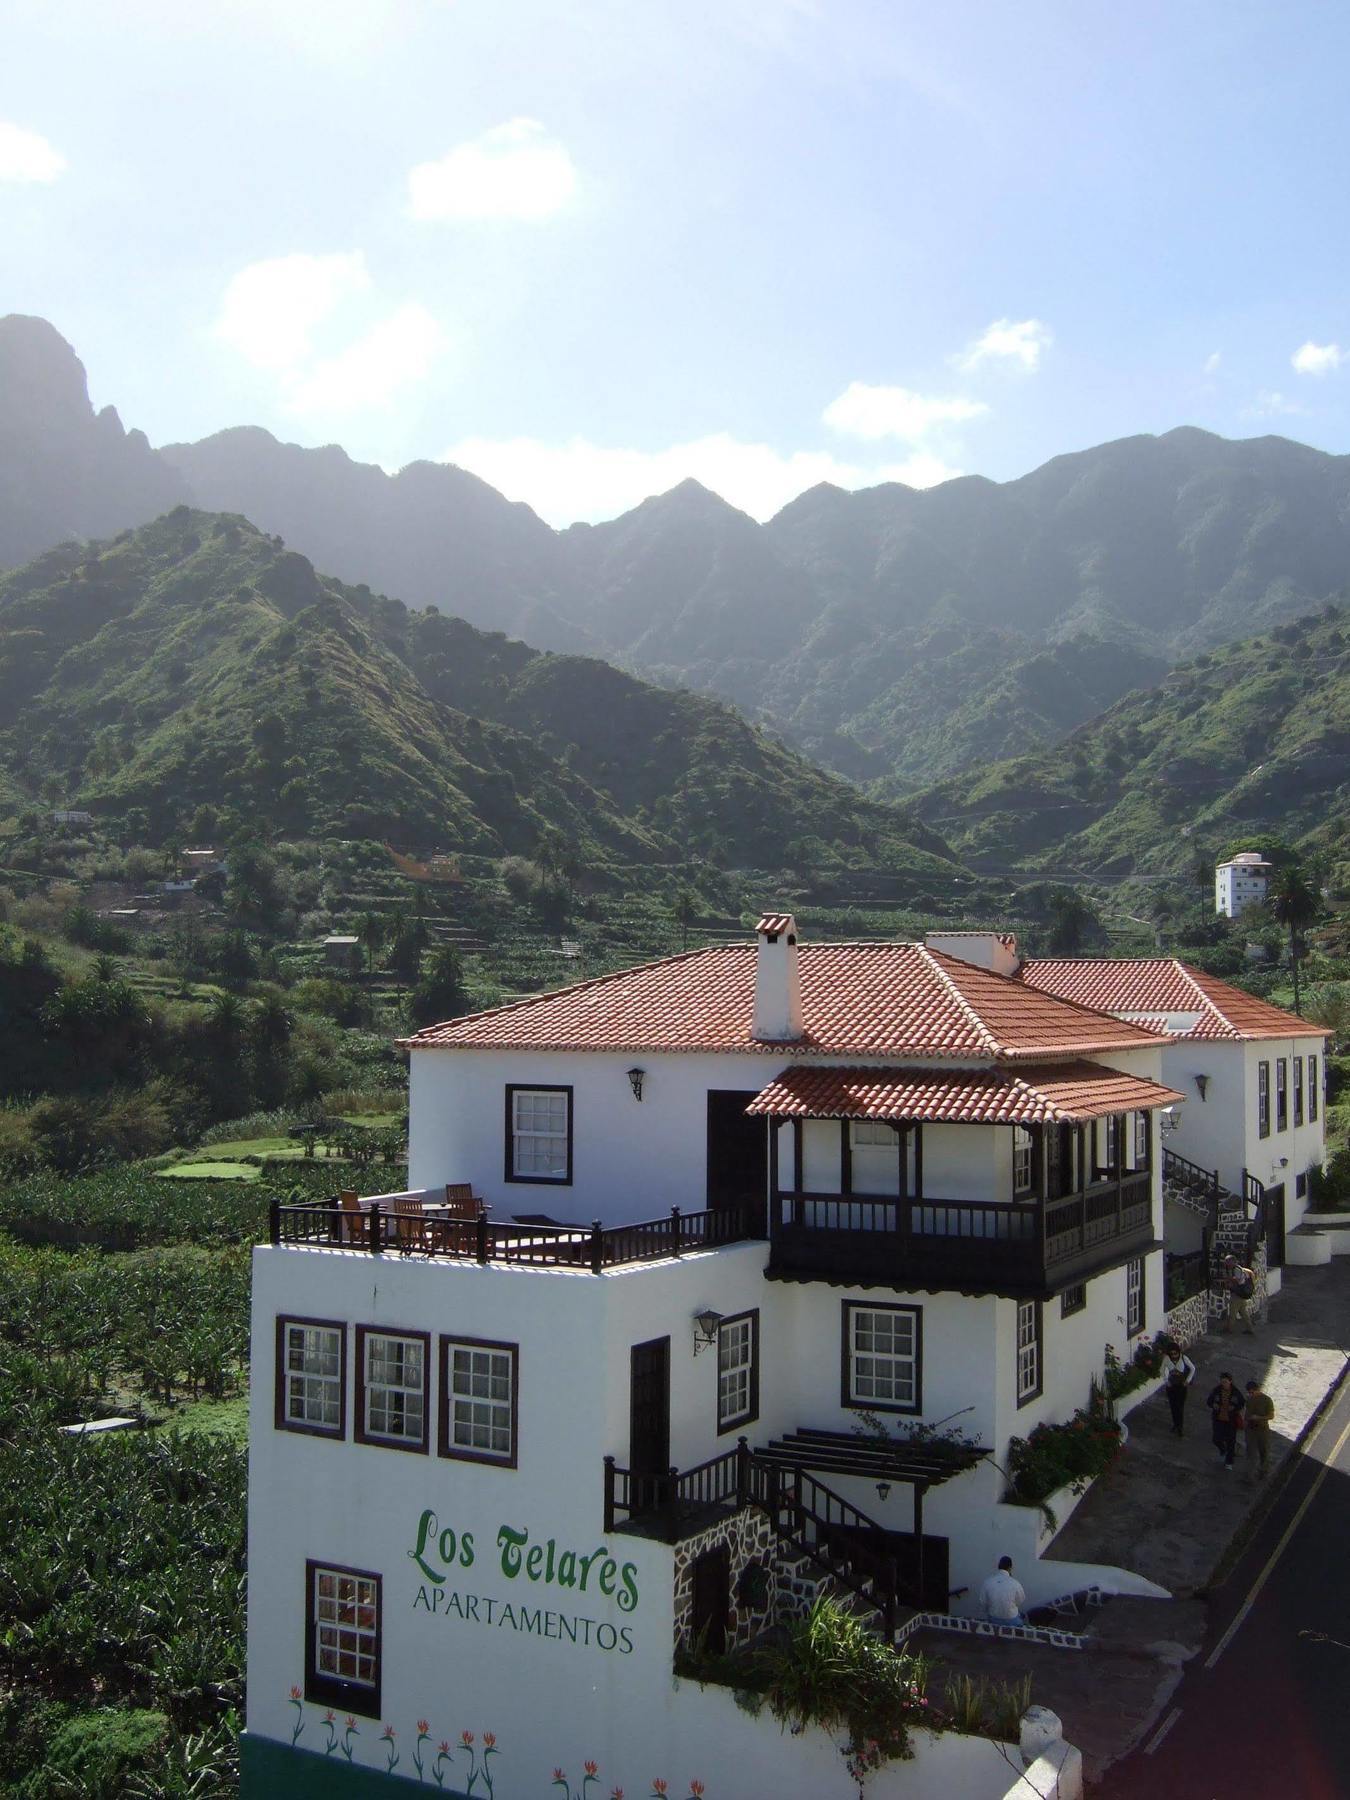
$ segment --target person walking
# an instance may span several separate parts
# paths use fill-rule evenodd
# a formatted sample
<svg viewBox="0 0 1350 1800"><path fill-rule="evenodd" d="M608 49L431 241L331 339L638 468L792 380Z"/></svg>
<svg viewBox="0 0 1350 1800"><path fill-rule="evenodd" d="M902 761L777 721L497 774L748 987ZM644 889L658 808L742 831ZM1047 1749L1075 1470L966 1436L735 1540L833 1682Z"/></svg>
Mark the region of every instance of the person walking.
<svg viewBox="0 0 1350 1800"><path fill-rule="evenodd" d="M1027 1601L1025 1591L1012 1572L1012 1559L1006 1555L999 1559L997 1571L985 1580L980 1591L981 1608L985 1618L993 1623L1025 1626Z"/></svg>
<svg viewBox="0 0 1350 1800"><path fill-rule="evenodd" d="M1196 1375L1195 1365L1176 1342L1170 1342L1166 1347L1163 1365L1166 1395L1171 1415L1173 1433L1179 1437L1184 1436L1184 1412L1188 1390Z"/></svg>
<svg viewBox="0 0 1350 1800"><path fill-rule="evenodd" d="M1212 1438L1224 1467L1231 1472L1234 1464L1237 1433L1243 1418L1243 1397L1228 1371L1223 1371L1218 1383L1208 1396L1207 1403L1212 1415Z"/></svg>
<svg viewBox="0 0 1350 1800"><path fill-rule="evenodd" d="M1246 1385L1245 1421L1246 1429L1246 1453L1249 1469L1254 1460L1257 1465L1253 1475L1256 1480L1268 1474L1270 1458L1270 1430L1274 1415L1274 1406L1271 1397L1265 1393L1259 1380L1249 1380Z"/></svg>
<svg viewBox="0 0 1350 1800"><path fill-rule="evenodd" d="M1255 1278L1252 1269L1238 1263L1235 1255L1229 1254L1224 1259L1223 1284L1229 1296L1229 1307L1222 1329L1226 1335L1232 1332L1235 1319L1248 1335L1254 1335L1253 1310L1255 1295Z"/></svg>

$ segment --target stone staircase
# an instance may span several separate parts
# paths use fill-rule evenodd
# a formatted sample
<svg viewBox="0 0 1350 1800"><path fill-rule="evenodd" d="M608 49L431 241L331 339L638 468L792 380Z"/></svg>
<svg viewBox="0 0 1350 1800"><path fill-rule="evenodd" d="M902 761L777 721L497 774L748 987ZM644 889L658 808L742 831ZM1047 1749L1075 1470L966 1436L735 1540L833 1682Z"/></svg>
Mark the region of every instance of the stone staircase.
<svg viewBox="0 0 1350 1800"><path fill-rule="evenodd" d="M1164 1149L1163 1156L1163 1190L1165 1202L1182 1207L1205 1220L1205 1242L1208 1254L1208 1316L1211 1324L1226 1317L1230 1306L1222 1277L1224 1259L1230 1254L1252 1269L1256 1279L1256 1299L1258 1307L1264 1304L1266 1289L1266 1253L1263 1234L1262 1188L1250 1175L1245 1178L1243 1195L1236 1194L1219 1183L1217 1172L1205 1170Z"/></svg>

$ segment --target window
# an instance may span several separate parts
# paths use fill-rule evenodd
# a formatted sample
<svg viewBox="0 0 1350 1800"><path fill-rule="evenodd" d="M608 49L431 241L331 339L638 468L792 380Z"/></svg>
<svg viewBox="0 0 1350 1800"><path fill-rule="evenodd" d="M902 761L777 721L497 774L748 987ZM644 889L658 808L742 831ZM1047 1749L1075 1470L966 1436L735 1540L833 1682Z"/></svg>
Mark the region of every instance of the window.
<svg viewBox="0 0 1350 1800"><path fill-rule="evenodd" d="M1150 1113L1141 1109L1134 1114L1134 1165L1137 1170L1144 1170L1149 1166L1150 1135Z"/></svg>
<svg viewBox="0 0 1350 1800"><path fill-rule="evenodd" d="M1061 1294L1061 1317L1066 1318L1086 1308L1086 1283L1078 1283L1063 1290Z"/></svg>
<svg viewBox="0 0 1350 1800"><path fill-rule="evenodd" d="M439 1454L448 1457L516 1467L518 1379L518 1347L514 1344L440 1337L440 1387Z"/></svg>
<svg viewBox="0 0 1350 1800"><path fill-rule="evenodd" d="M1126 1263L1126 1327L1128 1336L1134 1337L1144 1330L1144 1263L1141 1257Z"/></svg>
<svg viewBox="0 0 1350 1800"><path fill-rule="evenodd" d="M870 1410L915 1413L921 1412L921 1308L892 1306L865 1306L852 1302L843 1302L844 1365L841 1402L846 1406Z"/></svg>
<svg viewBox="0 0 1350 1800"><path fill-rule="evenodd" d="M1016 1324L1016 1359L1017 1403L1019 1407L1040 1395L1042 1388L1042 1308L1038 1301L1026 1301L1017 1303Z"/></svg>
<svg viewBox="0 0 1350 1800"><path fill-rule="evenodd" d="M570 1184L572 1177L572 1089L568 1086L529 1088L508 1084L506 1091L506 1180L520 1182Z"/></svg>
<svg viewBox="0 0 1350 1800"><path fill-rule="evenodd" d="M1304 1071L1303 1058L1298 1056L1293 1059L1293 1093L1294 1123L1296 1127L1304 1124Z"/></svg>
<svg viewBox="0 0 1350 1800"><path fill-rule="evenodd" d="M1105 1132L1105 1146L1104 1169L1114 1174L1119 1165L1121 1148L1121 1115L1110 1115L1104 1120Z"/></svg>
<svg viewBox="0 0 1350 1800"><path fill-rule="evenodd" d="M867 1148L878 1147L894 1151L897 1146L897 1132L885 1122L869 1120L852 1120L850 1126L850 1141L853 1148Z"/></svg>
<svg viewBox="0 0 1350 1800"><path fill-rule="evenodd" d="M1307 1196L1308 1178L1306 1171L1297 1175L1295 1179L1295 1193L1297 1198L1303 1198Z"/></svg>
<svg viewBox="0 0 1350 1800"><path fill-rule="evenodd" d="M280 1429L338 1438L345 1436L346 1354L346 1327L340 1322L282 1316L277 1318L275 1425Z"/></svg>
<svg viewBox="0 0 1350 1800"><path fill-rule="evenodd" d="M1319 1096L1318 1058L1314 1055L1310 1055L1307 1060L1307 1114L1310 1124L1318 1120Z"/></svg>
<svg viewBox="0 0 1350 1800"><path fill-rule="evenodd" d="M1013 1194L1030 1193L1033 1185L1033 1140L1030 1131L1021 1126L1013 1126Z"/></svg>
<svg viewBox="0 0 1350 1800"><path fill-rule="evenodd" d="M1270 1134L1270 1063L1262 1060L1258 1065L1258 1134L1260 1138L1267 1138Z"/></svg>
<svg viewBox="0 0 1350 1800"><path fill-rule="evenodd" d="M305 1700L377 1720L381 1715L381 1577L375 1573L308 1561L306 1567Z"/></svg>
<svg viewBox="0 0 1350 1800"><path fill-rule="evenodd" d="M357 1384L355 1436L358 1442L396 1447L425 1453L428 1447L428 1384L430 1337L426 1332L387 1332L360 1325L356 1326Z"/></svg>
<svg viewBox="0 0 1350 1800"><path fill-rule="evenodd" d="M758 1415L758 1357L759 1311L755 1310L724 1319L718 1329L718 1431L724 1432L754 1420Z"/></svg>
<svg viewBox="0 0 1350 1800"><path fill-rule="evenodd" d="M1288 1126L1288 1062L1286 1058L1278 1058L1276 1062L1276 1131L1285 1131Z"/></svg>

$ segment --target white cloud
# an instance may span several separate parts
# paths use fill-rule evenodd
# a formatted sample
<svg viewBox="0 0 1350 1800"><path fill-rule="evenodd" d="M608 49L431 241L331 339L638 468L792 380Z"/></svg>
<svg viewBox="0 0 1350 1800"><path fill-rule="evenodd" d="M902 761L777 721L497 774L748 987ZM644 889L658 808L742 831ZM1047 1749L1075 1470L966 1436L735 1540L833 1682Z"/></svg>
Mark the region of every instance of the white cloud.
<svg viewBox="0 0 1350 1800"><path fill-rule="evenodd" d="M1291 364L1295 371L1304 375L1321 376L1335 371L1346 359L1346 354L1337 343L1321 345L1307 340L1291 357Z"/></svg>
<svg viewBox="0 0 1350 1800"><path fill-rule="evenodd" d="M285 373L304 361L311 351L312 334L351 296L367 292L373 284L362 252L321 255L295 254L256 262L239 271L228 283L215 327L216 334L257 367Z"/></svg>
<svg viewBox="0 0 1350 1800"><path fill-rule="evenodd" d="M548 136L543 125L530 118L515 118L455 147L441 159L415 166L408 179L409 212L418 220L476 221L498 219L533 221L551 217L569 204L577 184L576 170L566 146Z"/></svg>
<svg viewBox="0 0 1350 1800"><path fill-rule="evenodd" d="M1222 352L1217 350L1209 355L1204 362L1203 369L1204 374L1209 375L1215 374L1220 367L1222 359Z"/></svg>
<svg viewBox="0 0 1350 1800"><path fill-rule="evenodd" d="M823 422L840 433L872 441L887 437L917 444L937 425L971 420L988 412L987 404L958 396L945 397L925 396L902 387L869 385L855 380L824 410Z"/></svg>
<svg viewBox="0 0 1350 1800"><path fill-rule="evenodd" d="M692 477L756 519L767 519L807 488L823 481L852 489L894 480L925 488L962 473L931 454L919 451L902 462L865 466L843 462L826 452L781 453L769 445L738 440L724 432L655 451L600 446L579 437L561 445L533 439L466 439L450 447L440 459L473 471L511 498L525 501L554 525L609 518Z"/></svg>
<svg viewBox="0 0 1350 1800"><path fill-rule="evenodd" d="M11 122L0 121L0 181L30 184L44 184L54 182L67 167L66 158L43 136Z"/></svg>
<svg viewBox="0 0 1350 1800"><path fill-rule="evenodd" d="M967 371L973 370L986 361L997 360L1016 363L1029 372L1038 369L1042 352L1053 343L1053 334L1044 323L1034 318L1018 321L1003 318L995 321L955 360L958 367Z"/></svg>
<svg viewBox="0 0 1350 1800"><path fill-rule="evenodd" d="M1306 410L1299 402L1290 399L1280 391L1264 389L1259 391L1253 403L1244 409L1244 416L1259 418L1301 414Z"/></svg>
<svg viewBox="0 0 1350 1800"><path fill-rule="evenodd" d="M437 321L420 302L401 305L335 354L314 364L286 395L287 409L295 413L326 415L373 410L389 405L399 389L426 376L446 342L445 332Z"/></svg>

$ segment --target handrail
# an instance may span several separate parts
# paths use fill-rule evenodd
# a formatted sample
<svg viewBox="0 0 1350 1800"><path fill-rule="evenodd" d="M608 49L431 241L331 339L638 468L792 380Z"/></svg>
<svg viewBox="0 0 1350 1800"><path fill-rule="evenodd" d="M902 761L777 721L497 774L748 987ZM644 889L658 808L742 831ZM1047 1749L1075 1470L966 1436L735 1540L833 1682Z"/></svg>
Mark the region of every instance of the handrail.
<svg viewBox="0 0 1350 1800"><path fill-rule="evenodd" d="M1162 1153L1162 1167L1164 1180L1172 1180L1190 1187L1199 1187L1216 1200L1221 1190L1217 1170L1207 1170L1165 1147Z"/></svg>
<svg viewBox="0 0 1350 1800"><path fill-rule="evenodd" d="M751 1455L752 1499L765 1510L777 1535L882 1614L887 1642L894 1640L899 1585L898 1566L895 1557L871 1549L855 1534L881 1532L883 1528L801 1467L784 1468L781 1464L757 1458ZM805 1529L808 1522L817 1529L814 1540Z"/></svg>

